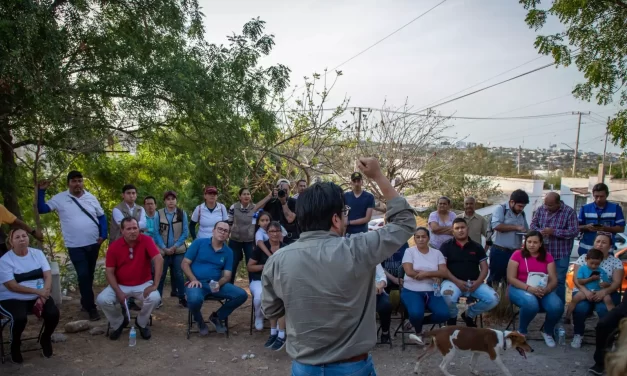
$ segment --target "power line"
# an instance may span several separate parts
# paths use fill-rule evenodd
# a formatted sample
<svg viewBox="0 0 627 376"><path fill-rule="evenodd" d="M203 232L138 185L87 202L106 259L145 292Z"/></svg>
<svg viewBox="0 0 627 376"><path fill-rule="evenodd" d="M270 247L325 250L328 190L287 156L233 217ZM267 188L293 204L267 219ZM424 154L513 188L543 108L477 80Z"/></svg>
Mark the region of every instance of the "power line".
<svg viewBox="0 0 627 376"><path fill-rule="evenodd" d="M529 115L524 116L508 117L474 117L458 116L434 115L430 115L422 114L418 112L407 112L384 109L365 107L361 107L367 109L390 113L405 115L412 115L424 117L445 118L451 119L474 120L523 120L528 119L551 118L555 117L568 116L573 114L571 112L553 113L549 114Z"/></svg>
<svg viewBox="0 0 627 376"><path fill-rule="evenodd" d="M333 68L332 71L334 71L343 65L351 61L369 50L390 37L411 24L424 16L441 5L447 1L444 0L439 3L418 16L402 26L386 36L355 55Z"/></svg>

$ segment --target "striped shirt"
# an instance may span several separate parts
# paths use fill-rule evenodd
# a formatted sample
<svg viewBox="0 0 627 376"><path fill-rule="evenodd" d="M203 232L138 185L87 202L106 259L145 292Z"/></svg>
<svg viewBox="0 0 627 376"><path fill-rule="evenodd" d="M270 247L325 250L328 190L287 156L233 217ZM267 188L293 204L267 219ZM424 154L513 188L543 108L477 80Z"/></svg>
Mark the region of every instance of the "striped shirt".
<svg viewBox="0 0 627 376"><path fill-rule="evenodd" d="M537 209L531 222L530 229L540 231L546 228L553 229L553 235L549 236L548 246L545 242L545 246L556 261L565 257L570 257L572 250L575 238L579 233L577 216L575 210L561 202L560 208L553 213L546 209L544 205Z"/></svg>

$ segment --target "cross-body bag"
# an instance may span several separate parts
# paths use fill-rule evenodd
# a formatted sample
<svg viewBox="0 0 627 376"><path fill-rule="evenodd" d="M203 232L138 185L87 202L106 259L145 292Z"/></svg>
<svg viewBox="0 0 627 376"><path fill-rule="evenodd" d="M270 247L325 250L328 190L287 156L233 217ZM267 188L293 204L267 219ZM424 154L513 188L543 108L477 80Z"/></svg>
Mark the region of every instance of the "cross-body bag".
<svg viewBox="0 0 627 376"><path fill-rule="evenodd" d="M80 209L83 213L89 217L92 222L96 225L98 229L100 228L99 224L87 210L81 205L80 204L77 199L71 196L70 197L74 202Z"/></svg>
<svg viewBox="0 0 627 376"><path fill-rule="evenodd" d="M524 258L528 275L527 281L527 285L533 287L538 287L542 284L545 288L548 284L548 276L546 273L536 272L529 272L527 258Z"/></svg>

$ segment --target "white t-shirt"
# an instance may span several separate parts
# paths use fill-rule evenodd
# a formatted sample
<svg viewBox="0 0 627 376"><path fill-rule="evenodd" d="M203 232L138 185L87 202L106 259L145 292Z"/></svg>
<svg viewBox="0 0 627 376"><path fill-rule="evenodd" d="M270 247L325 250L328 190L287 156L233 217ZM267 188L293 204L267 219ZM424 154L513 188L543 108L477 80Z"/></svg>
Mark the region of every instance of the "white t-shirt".
<svg viewBox="0 0 627 376"><path fill-rule="evenodd" d="M446 264L446 261L442 254L439 250L430 247L428 253L426 254L421 253L416 247L409 247L405 252L402 260L402 264L409 263L413 264L413 269L419 271L436 271L439 269L439 265ZM403 286L409 290L422 292L427 291L433 291L433 279L416 280L405 275L404 284Z"/></svg>
<svg viewBox="0 0 627 376"><path fill-rule="evenodd" d="M37 249L29 247L26 255L22 257L17 255L11 250L7 252L4 256L0 258L0 301L9 299L22 300L34 300L39 296L35 294L28 294L16 293L8 290L3 284L14 279L16 274L22 274L34 271L40 269L44 272L50 270L50 266L43 252ZM40 281L43 285L43 279L35 279L21 282L19 284L24 287L33 288L37 288L37 282Z"/></svg>
<svg viewBox="0 0 627 376"><path fill-rule="evenodd" d="M52 197L47 203L50 208L58 213L60 220L65 246L69 248L83 247L95 244L99 236L98 217L104 215L104 212L96 197L86 191L79 199L73 196L90 215L94 221L87 217L87 216L70 197L69 191L64 191Z"/></svg>
<svg viewBox="0 0 627 376"><path fill-rule="evenodd" d="M217 222L222 221L228 221L228 213L226 207L220 203L216 203L216 206L211 212L207 207L205 203L197 206L193 212L191 218L191 220L199 224L199 230L198 228L197 238L209 238L213 236L212 232Z"/></svg>
<svg viewBox="0 0 627 376"><path fill-rule="evenodd" d="M603 260L600 265L600 268L604 270L607 274L611 282L612 280L613 274L615 270L623 270L623 264L621 260L610 254L607 259ZM586 259L586 255L584 254L578 258L574 263L581 266L587 264Z"/></svg>

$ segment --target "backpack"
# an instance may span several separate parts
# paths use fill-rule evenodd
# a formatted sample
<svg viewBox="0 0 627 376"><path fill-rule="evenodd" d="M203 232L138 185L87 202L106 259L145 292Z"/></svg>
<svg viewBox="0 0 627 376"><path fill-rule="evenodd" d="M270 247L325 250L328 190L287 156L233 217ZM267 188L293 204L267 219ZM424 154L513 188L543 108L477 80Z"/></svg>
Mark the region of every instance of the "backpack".
<svg viewBox="0 0 627 376"><path fill-rule="evenodd" d="M488 224L488 228L486 236L486 243L487 241L491 245L496 231L492 228L492 221L490 220ZM503 216L505 217L507 210L511 210L512 209L508 208L507 204L502 204L503 212ZM523 209L522 214L523 217L526 221L526 216L524 211Z"/></svg>

